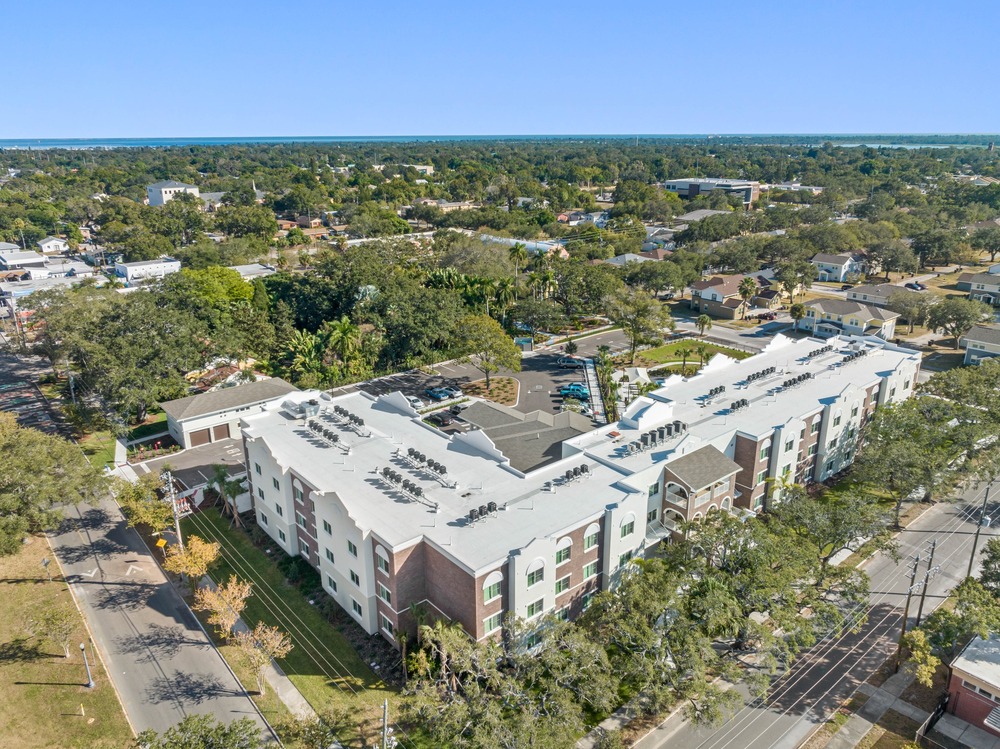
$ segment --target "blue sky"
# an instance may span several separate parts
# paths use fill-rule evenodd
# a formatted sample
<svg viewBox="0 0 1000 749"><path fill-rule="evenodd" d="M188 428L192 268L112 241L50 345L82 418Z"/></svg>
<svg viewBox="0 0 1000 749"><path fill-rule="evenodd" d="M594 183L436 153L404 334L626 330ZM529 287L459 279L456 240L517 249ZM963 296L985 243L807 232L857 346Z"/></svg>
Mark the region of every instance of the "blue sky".
<svg viewBox="0 0 1000 749"><path fill-rule="evenodd" d="M124 0L8 0L0 13L4 49L0 72L0 138L460 134L991 132L1000 130L1000 99L995 92L994 35L1000 24L1000 3L980 2L769 0L765 2L630 0L607 2L547 0L401 2L397 0L294 0L282 3L247 0L128 2Z"/></svg>

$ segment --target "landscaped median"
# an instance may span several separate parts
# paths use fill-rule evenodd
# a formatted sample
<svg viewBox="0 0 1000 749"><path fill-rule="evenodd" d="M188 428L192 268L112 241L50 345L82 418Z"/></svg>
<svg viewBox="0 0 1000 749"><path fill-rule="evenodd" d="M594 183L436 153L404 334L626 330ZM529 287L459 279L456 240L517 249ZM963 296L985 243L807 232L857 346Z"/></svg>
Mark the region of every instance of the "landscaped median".
<svg viewBox="0 0 1000 749"><path fill-rule="evenodd" d="M258 621L277 627L289 635L294 649L278 663L286 675L318 713L332 712L351 716L341 740L371 745L380 730L383 700L389 699L390 714L398 717L399 692L379 677L360 656L343 632L328 620L321 609L332 611L336 604L322 594L313 598L313 603L291 582L276 563L285 556L280 550L269 555L256 546L245 531L230 528L230 521L212 508L185 518L181 530L187 536L195 535L222 544L221 558L210 568L210 575L218 582L232 575L252 583L253 589L241 617L251 629ZM254 680L242 664L234 646L225 645L220 649L248 688L253 689ZM273 692L264 701L254 697L269 720L277 722L288 715L284 707L274 702ZM300 559L293 569L300 570L308 566ZM356 627L347 620L343 626Z"/></svg>
<svg viewBox="0 0 1000 749"><path fill-rule="evenodd" d="M44 537L33 537L16 554L0 558L0 588L4 604L4 616L0 618L0 721L4 746L25 749L59 747L63 749L119 749L129 745L132 734L120 703L100 661L96 659L84 623ZM95 688L86 688L87 671L78 645L84 642ZM43 559L49 559L50 582L42 563ZM69 648L70 656L65 658L64 646Z"/></svg>

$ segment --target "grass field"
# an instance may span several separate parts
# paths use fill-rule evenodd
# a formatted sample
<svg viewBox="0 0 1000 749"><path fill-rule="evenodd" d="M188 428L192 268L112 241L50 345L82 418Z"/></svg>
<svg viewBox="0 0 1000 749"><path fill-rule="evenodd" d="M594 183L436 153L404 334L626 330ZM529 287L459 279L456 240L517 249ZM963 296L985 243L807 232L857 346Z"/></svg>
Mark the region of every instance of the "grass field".
<svg viewBox="0 0 1000 749"><path fill-rule="evenodd" d="M243 620L252 628L259 620L288 632L295 649L279 664L288 677L317 711L348 708L356 723L356 734L345 736L342 740L370 739L381 718L382 701L388 698L393 715L399 699L398 693L382 682L358 655L346 638L317 611L296 588L288 584L274 562L254 545L241 531L230 531L228 519L223 519L216 510L209 510L183 520L183 532L224 544L222 556L210 571L215 580L227 580L230 574L253 583L254 588L243 614Z"/></svg>
<svg viewBox="0 0 1000 749"><path fill-rule="evenodd" d="M151 415L146 422L130 429L127 437L128 441L138 440L167 431L166 414L161 411Z"/></svg>
<svg viewBox="0 0 1000 749"><path fill-rule="evenodd" d="M121 706L100 662L94 663L93 652L83 622L65 584L60 582L48 582L40 560L53 557L44 538L35 537L16 556L0 557L0 594L4 603L4 616L0 618L0 734L4 746L26 749L39 748L121 749L130 743L132 735ZM23 623L55 609L66 612L75 620L76 626L71 638L70 658L64 658L62 643L26 638ZM79 647L80 642L86 643L96 688L85 688L86 674ZM55 579L59 579L58 566L54 563L49 567Z"/></svg>
<svg viewBox="0 0 1000 749"><path fill-rule="evenodd" d="M79 440L79 444L89 462L97 468L102 468L106 465L114 462L116 441L110 431L101 431L88 434Z"/></svg>
<svg viewBox="0 0 1000 749"><path fill-rule="evenodd" d="M712 357L717 353L722 353L735 359L741 359L749 357L750 353L702 341L695 338L674 342L657 347L637 352L636 357L636 366L647 366L669 362L680 361L682 357L677 351L685 347L692 349L703 345ZM693 354L688 357L689 366L693 362L698 363L698 356Z"/></svg>

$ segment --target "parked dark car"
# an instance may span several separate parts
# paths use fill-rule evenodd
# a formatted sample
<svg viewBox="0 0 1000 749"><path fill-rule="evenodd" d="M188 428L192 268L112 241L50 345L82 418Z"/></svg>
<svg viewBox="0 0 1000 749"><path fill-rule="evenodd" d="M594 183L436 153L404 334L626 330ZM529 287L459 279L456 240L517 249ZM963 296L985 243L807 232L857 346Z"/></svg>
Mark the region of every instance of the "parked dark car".
<svg viewBox="0 0 1000 749"><path fill-rule="evenodd" d="M453 423L454 420L452 415L446 410L435 412L435 413L428 417L428 420L440 426L447 426Z"/></svg>
<svg viewBox="0 0 1000 749"><path fill-rule="evenodd" d="M841 291L845 291L849 290L853 288L853 284L843 284L841 287Z"/></svg>

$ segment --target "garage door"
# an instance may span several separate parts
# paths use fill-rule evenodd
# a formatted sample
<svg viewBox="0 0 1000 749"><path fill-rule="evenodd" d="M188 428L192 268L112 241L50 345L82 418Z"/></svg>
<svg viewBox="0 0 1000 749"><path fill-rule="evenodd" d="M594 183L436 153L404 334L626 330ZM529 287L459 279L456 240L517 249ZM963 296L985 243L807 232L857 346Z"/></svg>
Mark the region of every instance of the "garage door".
<svg viewBox="0 0 1000 749"><path fill-rule="evenodd" d="M229 424L222 424L224 425L215 426L213 431L214 433L214 437L213 441L219 441L217 440L228 439L230 436L230 431Z"/></svg>
<svg viewBox="0 0 1000 749"><path fill-rule="evenodd" d="M189 433L189 445L193 447L210 443L210 431L207 427L206 429L199 430Z"/></svg>

